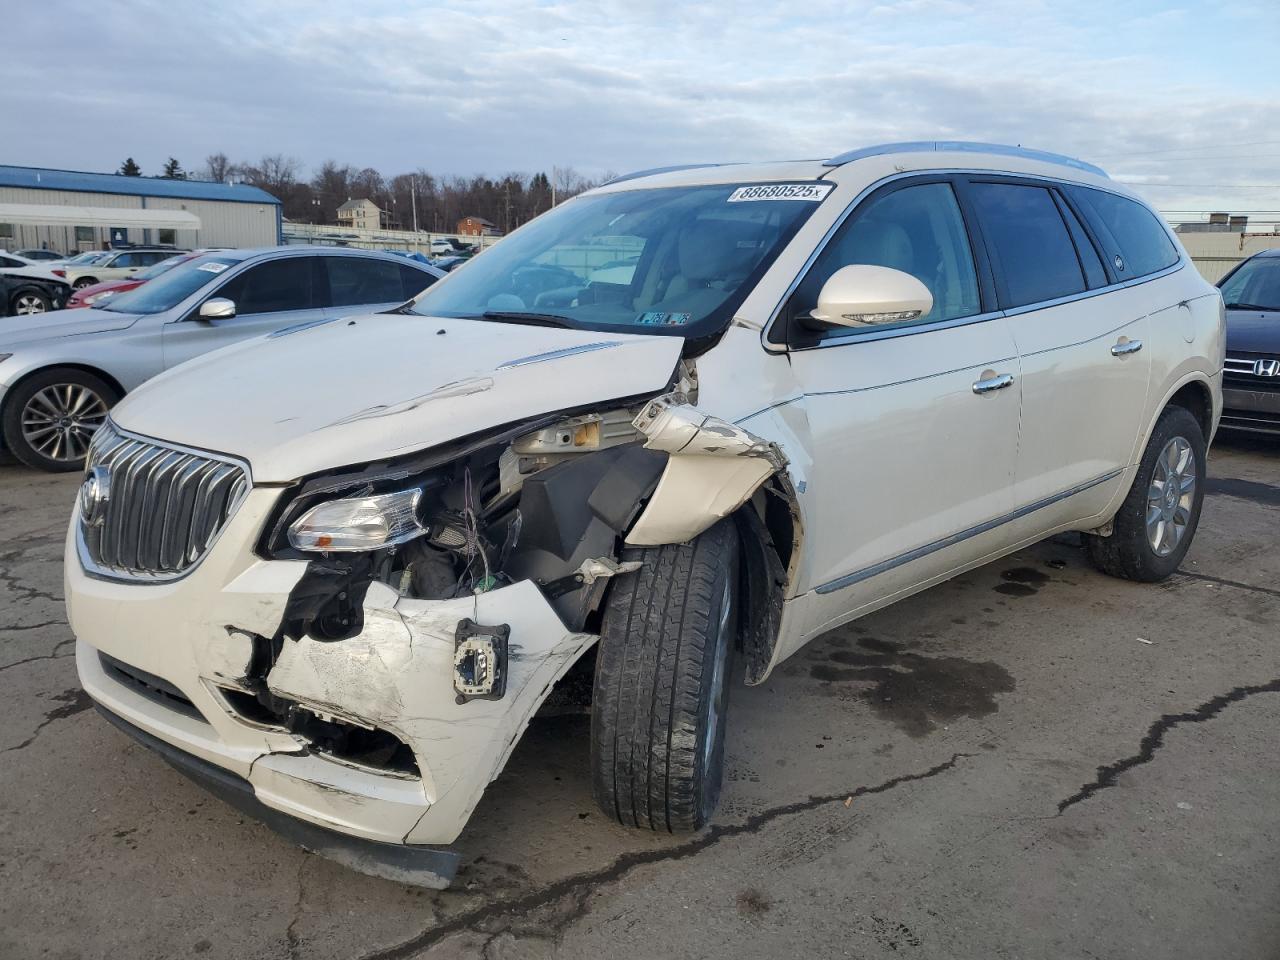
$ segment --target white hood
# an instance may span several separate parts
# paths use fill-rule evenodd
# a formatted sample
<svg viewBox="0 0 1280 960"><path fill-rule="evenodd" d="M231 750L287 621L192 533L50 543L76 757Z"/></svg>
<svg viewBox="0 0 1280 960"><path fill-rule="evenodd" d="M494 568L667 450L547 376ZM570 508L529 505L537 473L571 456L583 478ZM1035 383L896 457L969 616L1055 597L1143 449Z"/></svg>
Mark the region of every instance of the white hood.
<svg viewBox="0 0 1280 960"><path fill-rule="evenodd" d="M680 337L630 335L396 314L379 314L336 320L293 332L256 339L198 358L158 376L125 398L114 410L113 419L126 430L180 444L239 456L249 461L256 483L286 482L319 471L423 450L471 434L542 414L617 398L659 392L668 384L684 344Z"/></svg>

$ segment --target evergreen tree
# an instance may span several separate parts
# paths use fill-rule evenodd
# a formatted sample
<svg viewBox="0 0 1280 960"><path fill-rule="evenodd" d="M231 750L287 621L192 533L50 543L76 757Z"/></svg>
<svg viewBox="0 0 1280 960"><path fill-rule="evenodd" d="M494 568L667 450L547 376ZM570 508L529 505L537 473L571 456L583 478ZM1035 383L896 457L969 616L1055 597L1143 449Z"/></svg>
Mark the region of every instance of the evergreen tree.
<svg viewBox="0 0 1280 960"><path fill-rule="evenodd" d="M119 170L120 175L137 177L141 175L141 169L132 157L128 157Z"/></svg>
<svg viewBox="0 0 1280 960"><path fill-rule="evenodd" d="M171 156L164 165L162 176L169 179L186 179L187 175L183 170L178 160Z"/></svg>

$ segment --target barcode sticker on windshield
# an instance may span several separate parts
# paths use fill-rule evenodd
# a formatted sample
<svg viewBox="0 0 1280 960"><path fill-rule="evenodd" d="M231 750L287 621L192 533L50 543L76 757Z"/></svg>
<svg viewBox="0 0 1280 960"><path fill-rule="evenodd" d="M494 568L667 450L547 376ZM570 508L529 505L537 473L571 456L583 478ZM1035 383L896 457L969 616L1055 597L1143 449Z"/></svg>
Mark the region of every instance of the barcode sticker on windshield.
<svg viewBox="0 0 1280 960"><path fill-rule="evenodd" d="M196 269L217 274L222 272L227 269L227 264L216 262L210 262L201 265Z"/></svg>
<svg viewBox="0 0 1280 960"><path fill-rule="evenodd" d="M796 200L818 202L824 199L833 187L831 183L805 183L803 184L762 184L737 188L728 198L727 202L736 202L782 200Z"/></svg>

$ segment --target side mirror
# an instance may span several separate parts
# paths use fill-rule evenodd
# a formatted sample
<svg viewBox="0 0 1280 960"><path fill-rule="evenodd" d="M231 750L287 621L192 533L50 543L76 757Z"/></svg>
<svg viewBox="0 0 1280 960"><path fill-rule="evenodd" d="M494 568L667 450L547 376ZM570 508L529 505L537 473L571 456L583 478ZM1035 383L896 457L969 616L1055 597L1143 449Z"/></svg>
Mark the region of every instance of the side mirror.
<svg viewBox="0 0 1280 960"><path fill-rule="evenodd" d="M233 300L225 298L212 298L202 303L198 312L198 318L212 321L230 319L236 317L236 306Z"/></svg>
<svg viewBox="0 0 1280 960"><path fill-rule="evenodd" d="M927 287L914 276L895 269L874 265L854 264L839 269L826 281L819 294L817 307L809 314L818 326L860 328L911 321L928 314L933 308L933 298Z"/></svg>

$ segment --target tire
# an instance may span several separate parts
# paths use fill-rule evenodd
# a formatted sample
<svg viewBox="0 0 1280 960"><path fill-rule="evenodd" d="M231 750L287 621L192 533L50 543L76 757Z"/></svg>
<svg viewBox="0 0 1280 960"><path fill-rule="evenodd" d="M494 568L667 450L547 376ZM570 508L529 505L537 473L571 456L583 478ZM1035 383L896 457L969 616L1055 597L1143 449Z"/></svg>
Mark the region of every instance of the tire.
<svg viewBox="0 0 1280 960"><path fill-rule="evenodd" d="M82 370L71 368L51 368L24 379L10 393L0 418L5 448L28 467L51 472L63 472L81 469L91 436L105 419L109 410L119 400L119 393L101 378Z"/></svg>
<svg viewBox="0 0 1280 960"><path fill-rule="evenodd" d="M721 791L728 684L737 627L739 547L734 523L726 518L688 543L625 550L623 560L642 560L642 568L614 580L605 606L593 690L591 753L593 792L601 809L624 825L674 833L700 829L714 812Z"/></svg>
<svg viewBox="0 0 1280 960"><path fill-rule="evenodd" d="M10 302L10 315L33 315L48 312L53 309L53 303L50 297L37 289L31 288L23 288L13 295Z"/></svg>
<svg viewBox="0 0 1280 960"><path fill-rule="evenodd" d="M96 278L88 277L83 277L76 280L73 284L73 290L78 291L93 285L99 282Z"/></svg>
<svg viewBox="0 0 1280 960"><path fill-rule="evenodd" d="M1109 537L1085 534L1084 543L1088 557L1100 571L1119 578L1150 583L1165 579L1177 570L1194 538L1203 502L1207 462L1205 441L1198 420L1185 408L1173 406L1162 412L1142 457L1133 485L1113 520L1113 534ZM1183 493L1171 503L1165 497L1173 495L1167 478L1171 468Z"/></svg>

